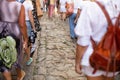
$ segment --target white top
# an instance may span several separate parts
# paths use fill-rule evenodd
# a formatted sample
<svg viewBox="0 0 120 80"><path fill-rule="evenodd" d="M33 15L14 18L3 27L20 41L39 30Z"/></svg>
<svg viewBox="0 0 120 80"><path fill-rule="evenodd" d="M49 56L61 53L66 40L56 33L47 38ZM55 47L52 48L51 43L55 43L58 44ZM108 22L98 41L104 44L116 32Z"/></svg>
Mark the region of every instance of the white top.
<svg viewBox="0 0 120 80"><path fill-rule="evenodd" d="M94 40L94 41L98 43L101 39L105 33L107 29L107 25L106 16L105 18L104 14L99 6L94 2L89 2L89 4L87 4L85 8L84 6L81 12L81 14L78 20L77 24L75 28L75 32L78 37L78 39L77 43L80 45L84 46L88 46L87 50L86 51L83 56L81 63L83 65L87 66L91 65L89 63L89 58L93 51L93 50L90 39L91 36ZM117 17L119 12L120 12L120 4L117 3L120 3L120 0L113 0L114 2L117 1L119 1L115 3L119 5L119 8L115 8L115 4L114 6L111 6L111 4L113 5L111 1L105 2L103 2L108 0L101 0L100 1L101 3L105 5L105 7L107 10L113 23L115 22L116 18Z"/></svg>
<svg viewBox="0 0 120 80"><path fill-rule="evenodd" d="M73 0L74 2L74 13L77 13L78 8L80 7L81 3L83 0Z"/></svg>
<svg viewBox="0 0 120 80"><path fill-rule="evenodd" d="M65 3L66 5L67 0L60 0L60 12L66 12Z"/></svg>
<svg viewBox="0 0 120 80"><path fill-rule="evenodd" d="M25 19L28 20L29 20L28 12L29 10L33 10L33 6L31 1L27 0L23 3L23 4L25 8L25 15L26 15Z"/></svg>
<svg viewBox="0 0 120 80"><path fill-rule="evenodd" d="M72 12L77 13L78 8L80 7L81 3L83 0L67 0L68 3L74 3L74 11Z"/></svg>
<svg viewBox="0 0 120 80"><path fill-rule="evenodd" d="M16 1L0 0L0 20L4 21L13 22L18 22L18 20L19 16L18 18L21 8L21 6L22 4Z"/></svg>
<svg viewBox="0 0 120 80"><path fill-rule="evenodd" d="M91 1L90 0L86 0L86 1L81 0L81 2L79 4L79 9L82 9L84 7L88 7L85 5L89 5Z"/></svg>

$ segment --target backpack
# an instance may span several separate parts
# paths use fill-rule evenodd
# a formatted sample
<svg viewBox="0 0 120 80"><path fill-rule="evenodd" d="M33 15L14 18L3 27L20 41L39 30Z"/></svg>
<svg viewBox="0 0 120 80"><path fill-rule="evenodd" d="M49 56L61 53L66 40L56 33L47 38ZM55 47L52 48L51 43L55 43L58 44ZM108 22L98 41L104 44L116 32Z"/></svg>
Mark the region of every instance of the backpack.
<svg viewBox="0 0 120 80"><path fill-rule="evenodd" d="M0 39L0 62L2 62L0 66L1 66L5 65L6 67L11 68L12 64L17 60L17 55L16 46L16 42L12 36L7 36L5 37Z"/></svg>
<svg viewBox="0 0 120 80"><path fill-rule="evenodd" d="M8 32L10 31L8 30L9 24L13 24L8 22L2 21L0 21L0 28L1 26L0 33L0 68L2 66L6 66L7 68L11 68L12 64L17 60L17 56L16 43L16 37L12 34ZM14 36L14 38L12 37Z"/></svg>
<svg viewBox="0 0 120 80"><path fill-rule="evenodd" d="M115 25L113 25L108 13L107 12L102 4L96 1L96 2L99 6L105 15L106 19L107 19L108 25L107 31L99 43L96 45L93 39L90 40L92 41L94 50L90 57L90 61L89 59L91 65L94 69L93 74L97 71L95 70L101 70L106 71L106 73L110 72L114 72L113 73L117 71L120 71L120 12L119 14L116 21Z"/></svg>

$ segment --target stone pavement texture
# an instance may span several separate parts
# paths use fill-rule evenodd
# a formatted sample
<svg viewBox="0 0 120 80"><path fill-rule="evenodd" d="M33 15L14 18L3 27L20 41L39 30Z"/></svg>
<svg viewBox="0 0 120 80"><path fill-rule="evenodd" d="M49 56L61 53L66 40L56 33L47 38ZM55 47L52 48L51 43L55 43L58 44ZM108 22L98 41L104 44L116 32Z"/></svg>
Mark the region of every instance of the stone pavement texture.
<svg viewBox="0 0 120 80"><path fill-rule="evenodd" d="M80 75L76 74L74 67L75 59L75 45L70 38L69 33L68 20L66 21L62 21L58 18L60 17L54 17L53 20L48 19L48 17L45 13L44 15L40 21L42 29L38 36L39 36L38 44L39 44L36 56L36 60L34 64L35 66L34 65L33 79L31 78L24 79L27 80L86 80L84 76L85 75Z"/></svg>
<svg viewBox="0 0 120 80"><path fill-rule="evenodd" d="M75 45L70 38L69 33L68 20L66 21L62 21L58 18L60 17L54 17L53 20L48 19L48 18L47 14L44 14L40 21L42 29L39 33L38 31L38 40L36 42L37 46L38 46L36 51L34 55L34 62L30 65L32 66L25 67L25 70L28 71L28 72L24 80L86 80L83 74L81 75L80 75L76 73L74 68L75 58Z"/></svg>

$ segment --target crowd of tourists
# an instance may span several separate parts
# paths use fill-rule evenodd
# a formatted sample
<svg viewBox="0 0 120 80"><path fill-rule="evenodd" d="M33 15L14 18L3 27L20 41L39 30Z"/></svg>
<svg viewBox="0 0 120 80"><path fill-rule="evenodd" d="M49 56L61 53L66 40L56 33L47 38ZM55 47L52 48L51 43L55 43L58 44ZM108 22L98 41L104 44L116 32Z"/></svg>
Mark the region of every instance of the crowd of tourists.
<svg viewBox="0 0 120 80"><path fill-rule="evenodd" d="M69 22L70 36L71 40L76 44L76 50L75 67L75 71L79 74L84 73L87 78L87 80L114 80L114 77L118 74L120 69L112 71L105 71L97 68L96 71L91 65L89 59L94 50L93 41L97 44L99 43L107 31L108 26L111 20L111 24L115 24L115 20L120 19L120 0L0 0L0 41L4 40L1 38L7 38L7 36L11 36L13 43L15 39L15 49L11 51L13 51L17 53L16 58L11 58L9 64L7 61L9 60L5 59L3 60L1 57L1 53L8 53L9 50L7 46L6 51L2 52L3 46L2 48L3 43L5 46L5 43L0 42L0 72L2 72L6 80L12 80L11 72L11 68L13 65L16 69L17 75L17 79L15 80L23 80L24 77L26 73L22 70L23 66L22 62L24 54L26 54L26 62L25 62L27 66L30 66L33 60L33 54L36 48L35 41L33 35L33 33L35 37L37 32L36 29L36 24L34 15L35 17L36 15L39 20L43 15L44 13L48 13L48 19L53 20L56 12L59 16L60 14L60 19L64 22L67 18ZM109 18L109 21L108 18L106 20L106 13ZM32 13L37 12L37 15ZM9 57L11 56L6 56Z"/></svg>

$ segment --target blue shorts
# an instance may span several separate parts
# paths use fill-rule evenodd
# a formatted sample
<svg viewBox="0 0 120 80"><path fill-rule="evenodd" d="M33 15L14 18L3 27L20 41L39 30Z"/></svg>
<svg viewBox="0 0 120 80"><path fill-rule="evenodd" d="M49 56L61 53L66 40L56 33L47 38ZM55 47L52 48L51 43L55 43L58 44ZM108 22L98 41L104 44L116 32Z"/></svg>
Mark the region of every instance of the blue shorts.
<svg viewBox="0 0 120 80"><path fill-rule="evenodd" d="M27 32L29 38L31 36L32 26L30 20L26 20Z"/></svg>

